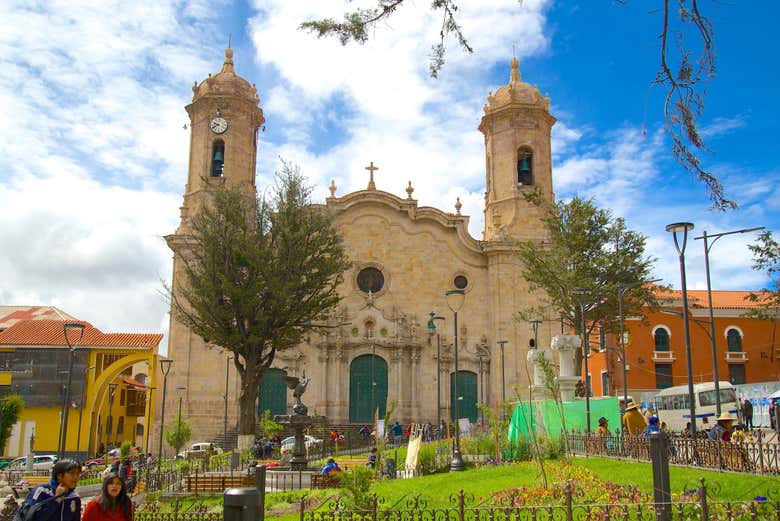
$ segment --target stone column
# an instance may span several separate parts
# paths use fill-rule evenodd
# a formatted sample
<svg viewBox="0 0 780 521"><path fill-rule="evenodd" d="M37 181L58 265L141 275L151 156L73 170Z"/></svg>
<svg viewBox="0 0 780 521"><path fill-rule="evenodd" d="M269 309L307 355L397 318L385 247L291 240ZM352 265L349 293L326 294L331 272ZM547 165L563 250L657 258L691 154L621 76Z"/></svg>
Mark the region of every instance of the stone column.
<svg viewBox="0 0 780 521"><path fill-rule="evenodd" d="M551 343L551 349L559 352L559 382L561 393L561 397L563 401L572 401L575 396L575 388L577 383L580 379L576 374L574 359L574 354L576 350L580 349L581 344L581 340L579 336L569 335L559 335L554 337Z"/></svg>

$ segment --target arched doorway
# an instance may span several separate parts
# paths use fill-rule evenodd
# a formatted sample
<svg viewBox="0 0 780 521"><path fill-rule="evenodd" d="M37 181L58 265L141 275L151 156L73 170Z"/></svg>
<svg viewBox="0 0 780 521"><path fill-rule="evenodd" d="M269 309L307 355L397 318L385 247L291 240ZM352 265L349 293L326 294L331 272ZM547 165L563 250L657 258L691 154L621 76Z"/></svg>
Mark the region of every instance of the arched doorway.
<svg viewBox="0 0 780 521"><path fill-rule="evenodd" d="M452 421L456 420L455 415L455 397L461 397L459 404L459 416L462 418L468 418L472 423L477 421L477 376L474 372L459 370L457 375L458 393L455 392L455 372L451 373L450 378L450 395L451 399L450 408L450 417Z"/></svg>
<svg viewBox="0 0 780 521"><path fill-rule="evenodd" d="M380 419L385 415L387 396L387 363L381 357L374 355L362 355L354 359L350 366L350 385L349 418L351 423L373 423L374 411L378 407Z"/></svg>
<svg viewBox="0 0 780 521"><path fill-rule="evenodd" d="M283 415L287 413L287 388L285 380L286 374L284 370L274 368L270 368L265 370L261 379L260 384L258 407L258 412L261 417L265 410L270 410L272 418L275 415Z"/></svg>

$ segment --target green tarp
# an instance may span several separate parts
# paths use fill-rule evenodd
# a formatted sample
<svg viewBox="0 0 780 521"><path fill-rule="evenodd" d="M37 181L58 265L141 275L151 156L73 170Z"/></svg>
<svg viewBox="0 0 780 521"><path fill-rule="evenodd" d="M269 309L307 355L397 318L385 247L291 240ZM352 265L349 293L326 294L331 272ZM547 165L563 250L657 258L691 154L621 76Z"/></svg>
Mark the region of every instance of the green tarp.
<svg viewBox="0 0 780 521"><path fill-rule="evenodd" d="M530 428L538 434L549 436L559 440L563 426L558 406L554 400L545 400L531 403L517 403L514 408L513 416L509 426L508 439L513 442L518 440L520 436L530 440ZM614 397L590 399L591 425L591 430L595 431L598 425L598 419L603 416L608 420L610 431L619 430L621 425L618 398ZM586 431L586 404L584 398L569 402L563 402L563 407L565 419L565 428L569 431Z"/></svg>

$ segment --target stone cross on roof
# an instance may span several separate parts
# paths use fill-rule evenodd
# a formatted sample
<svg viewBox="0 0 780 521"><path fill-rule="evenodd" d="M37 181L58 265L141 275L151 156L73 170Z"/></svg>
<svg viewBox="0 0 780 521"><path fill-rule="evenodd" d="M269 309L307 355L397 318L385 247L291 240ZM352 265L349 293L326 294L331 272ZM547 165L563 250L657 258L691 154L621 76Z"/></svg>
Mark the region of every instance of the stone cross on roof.
<svg viewBox="0 0 780 521"><path fill-rule="evenodd" d="M371 161L369 166L365 167L365 169L370 171L370 178L368 186L368 190L375 190L376 188L374 181L374 171L379 169L380 168L374 166L372 161Z"/></svg>

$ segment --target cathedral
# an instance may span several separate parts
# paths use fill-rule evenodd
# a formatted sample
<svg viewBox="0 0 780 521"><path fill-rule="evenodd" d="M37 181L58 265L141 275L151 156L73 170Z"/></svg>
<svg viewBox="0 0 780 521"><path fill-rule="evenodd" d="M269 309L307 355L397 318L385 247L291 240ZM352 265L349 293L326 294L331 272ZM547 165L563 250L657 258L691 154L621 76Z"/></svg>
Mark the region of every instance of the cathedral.
<svg viewBox="0 0 780 521"><path fill-rule="evenodd" d="M369 423L376 408L382 415L390 403L396 404L393 420L431 422L458 417L478 420L477 402L495 406L527 388L526 356L531 342L548 345L556 324L545 322L534 324L518 319L515 312L538 304L540 294L531 291L522 275L515 244L520 240L542 241L545 236L540 210L523 196L536 191L552 202L551 129L556 120L549 112L549 99L521 79L517 58L512 60L508 83L488 95L478 130L484 135L485 173L484 231L480 240L468 232L469 217L461 214L459 200L451 212L419 205L414 198L412 181L403 196L382 191L378 167L367 159L367 188L341 195L333 182L324 204L341 232L352 266L339 289L343 299L327 324L308 335L302 344L279 353L260 385L259 409L285 415L293 403L283 376L306 376L311 380L304 400L311 414L326 416L330 423ZM263 153L257 134L264 121L257 88L235 73L232 49L227 49L221 71L194 85L192 101L187 107L191 132L188 176L178 230L165 238L174 253L173 286L180 284L181 264L178 251L187 236L189 218L197 211L204 193L219 183L254 186L257 153ZM235 426L237 417L237 375L227 352L208 344L171 318L168 354L173 361L167 383L167 408L171 412L183 397L184 415L192 422L194 440L213 440L228 426Z"/></svg>

